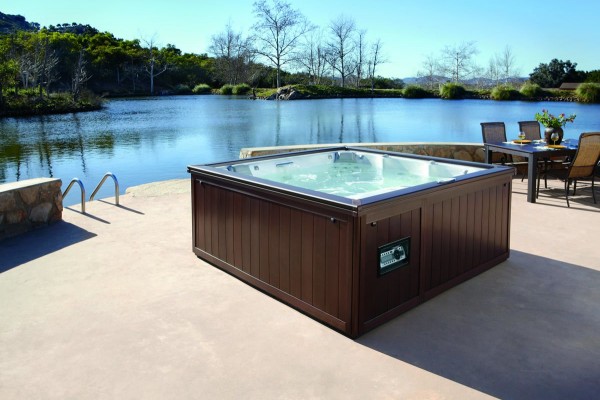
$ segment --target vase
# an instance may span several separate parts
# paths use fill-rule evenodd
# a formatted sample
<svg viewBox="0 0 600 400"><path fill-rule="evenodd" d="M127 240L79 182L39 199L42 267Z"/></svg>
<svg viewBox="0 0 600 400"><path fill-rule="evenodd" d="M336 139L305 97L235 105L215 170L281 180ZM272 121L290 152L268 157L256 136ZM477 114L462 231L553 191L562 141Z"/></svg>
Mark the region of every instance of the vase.
<svg viewBox="0 0 600 400"><path fill-rule="evenodd" d="M547 127L546 129L545 127L545 139L547 144L556 144L556 145L560 144L563 138L563 134L564 134L562 127L556 128L551 127ZM558 133L559 138L555 141L554 142L551 138L552 133L554 133L554 132Z"/></svg>

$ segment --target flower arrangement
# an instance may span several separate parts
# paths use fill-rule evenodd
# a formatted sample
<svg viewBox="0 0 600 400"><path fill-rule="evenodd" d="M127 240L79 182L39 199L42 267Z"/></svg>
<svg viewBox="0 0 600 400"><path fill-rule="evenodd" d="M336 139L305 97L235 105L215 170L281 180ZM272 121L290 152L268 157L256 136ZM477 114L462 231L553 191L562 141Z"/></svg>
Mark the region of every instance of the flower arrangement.
<svg viewBox="0 0 600 400"><path fill-rule="evenodd" d="M575 114L572 114L567 118L564 113L560 114L557 116L551 115L547 109L543 109L541 114L536 112L535 119L547 128L561 128L565 126L567 122L573 122L576 116Z"/></svg>

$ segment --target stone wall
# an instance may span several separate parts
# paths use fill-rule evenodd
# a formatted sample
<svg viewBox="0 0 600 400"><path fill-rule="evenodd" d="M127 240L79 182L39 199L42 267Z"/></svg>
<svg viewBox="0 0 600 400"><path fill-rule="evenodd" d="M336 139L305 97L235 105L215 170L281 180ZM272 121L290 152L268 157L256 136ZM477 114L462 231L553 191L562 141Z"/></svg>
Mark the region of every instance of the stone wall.
<svg viewBox="0 0 600 400"><path fill-rule="evenodd" d="M484 147L482 143L355 143L353 144L342 144L351 147L366 147L386 151L391 151L431 156L469 161L484 162ZM241 149L239 157L243 158L288 152L306 150L327 147L337 147L341 144L321 144L319 145L305 145L251 148L245 148Z"/></svg>
<svg viewBox="0 0 600 400"><path fill-rule="evenodd" d="M46 178L36 178L12 183L0 184L0 240L17 235L26 231L58 221L62 219L62 198L61 187L62 183L60 179Z"/></svg>

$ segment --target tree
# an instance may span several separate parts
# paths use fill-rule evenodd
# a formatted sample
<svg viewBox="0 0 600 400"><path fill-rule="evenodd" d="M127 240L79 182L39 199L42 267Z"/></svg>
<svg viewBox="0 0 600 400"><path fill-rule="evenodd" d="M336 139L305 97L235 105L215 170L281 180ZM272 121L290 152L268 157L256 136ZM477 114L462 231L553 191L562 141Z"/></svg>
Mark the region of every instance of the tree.
<svg viewBox="0 0 600 400"><path fill-rule="evenodd" d="M226 26L225 31L211 37L211 44L208 50L215 56L215 71L217 78L226 83L234 85L246 81L246 76L252 53L251 40L243 37L241 33L234 32L230 22Z"/></svg>
<svg viewBox="0 0 600 400"><path fill-rule="evenodd" d="M476 67L473 60L473 56L477 54L478 50L475 45L475 42L469 41L471 42L464 42L458 45L446 46L442 50L440 67L443 73L449 75L452 81L458 83L468 78Z"/></svg>
<svg viewBox="0 0 600 400"><path fill-rule="evenodd" d="M367 46L365 38L366 36L366 30L361 30L357 32L356 43L356 70L356 87L359 89L362 78L363 78L364 66L366 63L366 48Z"/></svg>
<svg viewBox="0 0 600 400"><path fill-rule="evenodd" d="M440 77L438 74L441 68L437 59L432 55L428 55L422 63L422 69L417 73L417 77L425 81L425 85L428 89L433 90L440 82Z"/></svg>
<svg viewBox="0 0 600 400"><path fill-rule="evenodd" d="M79 51L79 53L72 77L72 95L74 101L78 101L81 94L81 90L84 83L88 81L92 77L87 73L86 66L87 63L84 57L85 49L81 48Z"/></svg>
<svg viewBox="0 0 600 400"><path fill-rule="evenodd" d="M319 85L325 73L327 63L326 58L326 50L322 40L323 34L322 30L315 30L308 34L302 46L302 56L298 58L297 62L301 67L306 68L308 76L309 84Z"/></svg>
<svg viewBox="0 0 600 400"><path fill-rule="evenodd" d="M516 75L515 64L515 58L511 48L507 45L503 51L503 52L496 56L496 60L500 77L502 79L507 83Z"/></svg>
<svg viewBox="0 0 600 400"><path fill-rule="evenodd" d="M382 55L382 43L380 39L377 39L371 46L370 58L368 62L368 70L369 78L371 82L371 91L374 91L375 85L376 67L381 64L386 62L386 59Z"/></svg>
<svg viewBox="0 0 600 400"><path fill-rule="evenodd" d="M150 94L154 96L154 79L163 73L168 70L168 65L164 59L162 58L158 48L155 47L154 37L150 39L144 41L146 45L146 60L145 71L148 75L150 79Z"/></svg>
<svg viewBox="0 0 600 400"><path fill-rule="evenodd" d="M277 74L277 88L279 88L281 83L280 74L283 66L297 58L296 50L300 43L300 39L308 32L314 28L302 14L297 10L292 8L290 4L279 0L272 0L270 3L265 0L254 2L254 14L258 20L253 27L255 32L256 46L256 52L265 58L276 68Z"/></svg>
<svg viewBox="0 0 600 400"><path fill-rule="evenodd" d="M565 61L554 59L548 64L541 63L530 75L530 81L542 87L549 88L556 88L565 82L582 82L585 78L585 74L576 70L577 63L573 63L569 60Z"/></svg>
<svg viewBox="0 0 600 400"><path fill-rule="evenodd" d="M330 30L332 35L332 39L328 45L328 60L332 68L340 74L341 80L341 86L344 87L346 78L355 72L357 65L353 58L356 47L356 44L353 39L353 35L356 29L354 21L342 15L330 23Z"/></svg>

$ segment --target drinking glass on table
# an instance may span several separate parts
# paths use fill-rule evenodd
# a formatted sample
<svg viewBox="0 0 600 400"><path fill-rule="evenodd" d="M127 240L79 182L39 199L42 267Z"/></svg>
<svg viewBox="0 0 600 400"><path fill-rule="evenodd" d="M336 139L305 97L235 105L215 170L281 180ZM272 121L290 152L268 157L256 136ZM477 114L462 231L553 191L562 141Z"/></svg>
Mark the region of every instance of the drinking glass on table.
<svg viewBox="0 0 600 400"><path fill-rule="evenodd" d="M519 140L521 145L524 144L523 141L526 137L525 133L522 131L520 131L518 135Z"/></svg>
<svg viewBox="0 0 600 400"><path fill-rule="evenodd" d="M553 132L550 137L550 138L553 142L554 145L556 145L556 142L559 138L559 136L557 132Z"/></svg>

